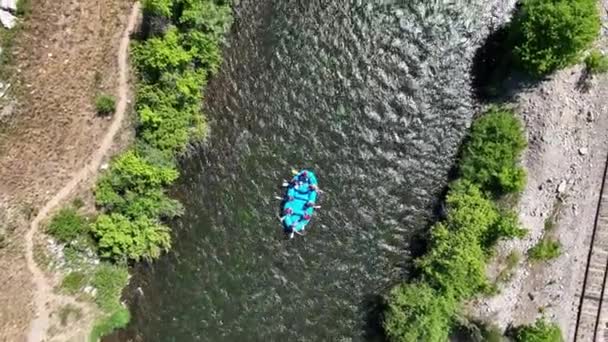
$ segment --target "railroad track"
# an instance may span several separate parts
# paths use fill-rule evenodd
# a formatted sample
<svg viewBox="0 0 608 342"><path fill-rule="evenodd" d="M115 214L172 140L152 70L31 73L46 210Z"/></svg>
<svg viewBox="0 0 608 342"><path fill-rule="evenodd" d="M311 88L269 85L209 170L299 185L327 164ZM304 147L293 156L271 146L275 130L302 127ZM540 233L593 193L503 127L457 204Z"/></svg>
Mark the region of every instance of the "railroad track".
<svg viewBox="0 0 608 342"><path fill-rule="evenodd" d="M606 291L606 287L608 275L608 191L607 187L608 177L608 160L607 158L603 176L591 240L590 248L587 261L578 310L574 335L574 341L579 342L591 342L608 341L608 291Z"/></svg>

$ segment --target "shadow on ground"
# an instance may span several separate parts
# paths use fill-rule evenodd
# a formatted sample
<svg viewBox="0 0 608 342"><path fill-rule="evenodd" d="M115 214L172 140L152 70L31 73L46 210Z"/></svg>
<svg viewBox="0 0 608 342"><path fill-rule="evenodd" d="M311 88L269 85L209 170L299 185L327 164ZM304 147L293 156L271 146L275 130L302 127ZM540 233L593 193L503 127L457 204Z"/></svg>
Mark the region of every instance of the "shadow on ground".
<svg viewBox="0 0 608 342"><path fill-rule="evenodd" d="M499 103L509 101L515 94L535 86L543 80L542 78L534 78L519 70L513 52L517 38L514 32L514 26L513 22L509 22L493 31L476 51L471 69L472 89L477 100L483 103ZM512 17L515 18L518 14L519 8L515 8Z"/></svg>

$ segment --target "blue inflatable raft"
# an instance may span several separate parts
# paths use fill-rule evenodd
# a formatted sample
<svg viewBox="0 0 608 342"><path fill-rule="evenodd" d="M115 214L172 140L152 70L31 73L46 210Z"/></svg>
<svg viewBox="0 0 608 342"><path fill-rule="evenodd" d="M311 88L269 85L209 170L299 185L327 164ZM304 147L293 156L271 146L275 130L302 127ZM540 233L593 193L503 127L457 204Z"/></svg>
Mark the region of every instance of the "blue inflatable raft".
<svg viewBox="0 0 608 342"><path fill-rule="evenodd" d="M282 213L282 224L285 233L292 237L294 233L302 234L313 215L318 195L318 184L314 172L307 170L301 170L288 183L283 202Z"/></svg>

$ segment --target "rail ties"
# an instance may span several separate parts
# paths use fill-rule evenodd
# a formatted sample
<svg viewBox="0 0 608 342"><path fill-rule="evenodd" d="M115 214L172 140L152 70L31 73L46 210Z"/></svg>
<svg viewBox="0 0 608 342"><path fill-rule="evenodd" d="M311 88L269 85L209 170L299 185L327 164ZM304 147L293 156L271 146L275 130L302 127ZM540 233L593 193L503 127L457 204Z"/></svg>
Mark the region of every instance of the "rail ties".
<svg viewBox="0 0 608 342"><path fill-rule="evenodd" d="M606 291L606 286L608 275L608 192L606 189L606 185L608 174L608 159L607 157L603 176L591 240L590 248L587 261L578 310L574 335L574 341L583 342L588 342L608 341L608 291Z"/></svg>

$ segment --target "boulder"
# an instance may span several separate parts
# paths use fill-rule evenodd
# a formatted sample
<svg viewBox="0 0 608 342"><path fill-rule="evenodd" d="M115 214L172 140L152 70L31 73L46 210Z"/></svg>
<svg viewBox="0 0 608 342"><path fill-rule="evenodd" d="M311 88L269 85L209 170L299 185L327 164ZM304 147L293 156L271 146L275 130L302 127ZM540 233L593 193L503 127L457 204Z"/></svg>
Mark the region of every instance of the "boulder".
<svg viewBox="0 0 608 342"><path fill-rule="evenodd" d="M0 8L6 10L13 12L16 12L17 8L17 0L0 0Z"/></svg>
<svg viewBox="0 0 608 342"><path fill-rule="evenodd" d="M16 17L9 12L5 10L0 10L0 22L5 28L10 29L14 27L16 23Z"/></svg>

